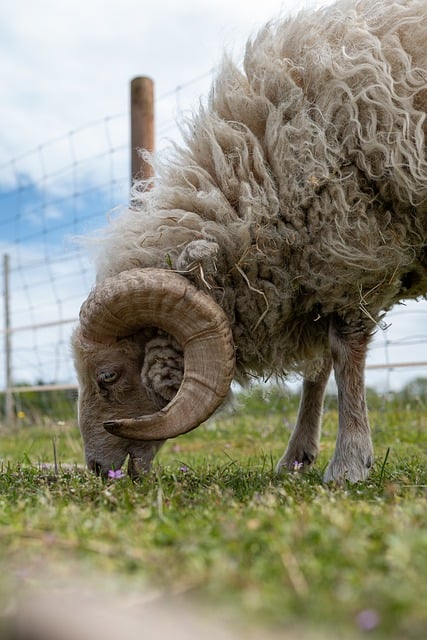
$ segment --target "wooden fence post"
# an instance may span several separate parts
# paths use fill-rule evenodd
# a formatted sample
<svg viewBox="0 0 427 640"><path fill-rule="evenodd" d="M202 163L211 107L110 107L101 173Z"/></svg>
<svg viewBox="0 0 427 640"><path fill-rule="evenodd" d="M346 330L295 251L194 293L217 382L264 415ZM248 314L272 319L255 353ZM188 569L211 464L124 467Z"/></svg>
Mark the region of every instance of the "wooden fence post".
<svg viewBox="0 0 427 640"><path fill-rule="evenodd" d="M153 174L152 167L143 160L139 153L139 150L146 150L150 152L154 152L154 83L152 79L147 77L136 77L131 82L131 179L132 183L137 179L147 179L151 178Z"/></svg>
<svg viewBox="0 0 427 640"><path fill-rule="evenodd" d="M4 292L4 336L5 358L5 417L6 423L11 423L14 418L14 408L12 386L13 388L12 375L12 362L10 312L10 260L8 254L3 254L3 270Z"/></svg>

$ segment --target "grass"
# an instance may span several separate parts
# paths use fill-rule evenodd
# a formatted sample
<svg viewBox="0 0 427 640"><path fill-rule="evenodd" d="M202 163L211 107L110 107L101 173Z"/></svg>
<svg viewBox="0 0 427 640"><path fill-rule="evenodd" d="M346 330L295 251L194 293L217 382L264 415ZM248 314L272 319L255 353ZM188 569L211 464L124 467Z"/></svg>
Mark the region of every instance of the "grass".
<svg viewBox="0 0 427 640"><path fill-rule="evenodd" d="M318 629L335 638L368 633L372 638L425 639L427 624L427 406L421 401L411 405L374 399L371 419L377 460L366 484L324 487L320 478L333 449L337 417L333 399L327 405L320 458L314 470L303 476L298 473L275 477L274 464L284 450L297 409L295 398L284 399L277 393L266 400L258 390L242 401L239 412L230 412L182 438L166 443L152 475L134 484L127 478L104 482L83 470L81 439L74 424L29 425L0 431L0 544L4 578L0 582L0 607L7 608L10 597L24 588L44 588L50 579L66 585L74 577L98 576L104 587L123 594L148 591L172 597L185 597L245 626L258 625L280 631L294 627L302 632ZM42 466L46 461L57 465L57 471Z"/></svg>

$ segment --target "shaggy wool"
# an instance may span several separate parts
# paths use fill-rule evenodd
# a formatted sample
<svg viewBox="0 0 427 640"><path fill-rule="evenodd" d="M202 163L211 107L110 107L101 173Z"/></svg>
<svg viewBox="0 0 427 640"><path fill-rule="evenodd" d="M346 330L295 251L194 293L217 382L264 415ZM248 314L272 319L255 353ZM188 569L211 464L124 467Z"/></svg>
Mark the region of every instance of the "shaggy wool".
<svg viewBox="0 0 427 640"><path fill-rule="evenodd" d="M342 1L321 10L300 12L296 17L271 22L247 45L242 68L225 56L208 99L184 125L184 145L171 147L165 156L153 159L156 177L151 185L135 184L130 207L110 223L102 237L97 236L98 281L132 267L158 267L180 271L215 298L231 319L237 352L237 375L298 372L310 376L318 369L327 348L327 320L332 312L347 320L375 327L385 311L398 301L427 293L427 167L425 146L427 94L427 4L424 0Z"/></svg>

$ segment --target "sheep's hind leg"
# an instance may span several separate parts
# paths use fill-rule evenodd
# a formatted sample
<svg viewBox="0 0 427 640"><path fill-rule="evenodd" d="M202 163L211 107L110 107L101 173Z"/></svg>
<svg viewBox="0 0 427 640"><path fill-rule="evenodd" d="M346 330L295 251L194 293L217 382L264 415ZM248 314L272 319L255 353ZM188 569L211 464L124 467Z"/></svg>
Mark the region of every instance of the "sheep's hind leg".
<svg viewBox="0 0 427 640"><path fill-rule="evenodd" d="M311 466L317 458L320 437L324 395L327 383L329 379L332 367L332 362L331 358L326 358L323 366L314 380L304 379L303 384L297 420L286 450L276 467L277 472L284 470L302 470Z"/></svg>
<svg viewBox="0 0 427 640"><path fill-rule="evenodd" d="M339 417L337 441L334 455L325 473L324 481L328 482L334 480L340 481L345 479L351 482L361 481L365 479L373 462L373 451L365 397L364 375L366 356L371 334L367 329L348 325L337 319L333 319L330 326L330 343L333 360L335 377L338 390L338 411Z"/></svg>

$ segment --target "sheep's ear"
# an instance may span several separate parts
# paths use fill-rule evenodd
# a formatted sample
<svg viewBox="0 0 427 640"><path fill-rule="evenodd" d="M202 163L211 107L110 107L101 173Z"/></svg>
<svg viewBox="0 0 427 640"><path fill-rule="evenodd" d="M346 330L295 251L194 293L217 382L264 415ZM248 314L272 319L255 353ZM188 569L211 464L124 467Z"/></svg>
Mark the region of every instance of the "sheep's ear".
<svg viewBox="0 0 427 640"><path fill-rule="evenodd" d="M223 311L212 298L192 285L185 277L170 271L155 269L133 269L107 279L93 290L83 305L80 314L80 326L82 334L89 340L95 342L111 342L116 339L133 335L143 327L158 327L174 337L184 351L184 373L181 385L175 397L159 412L134 419L117 420L104 423L105 429L118 436L139 440L155 440L175 437L197 427L210 416L227 397L234 373L235 353L230 323Z"/></svg>

